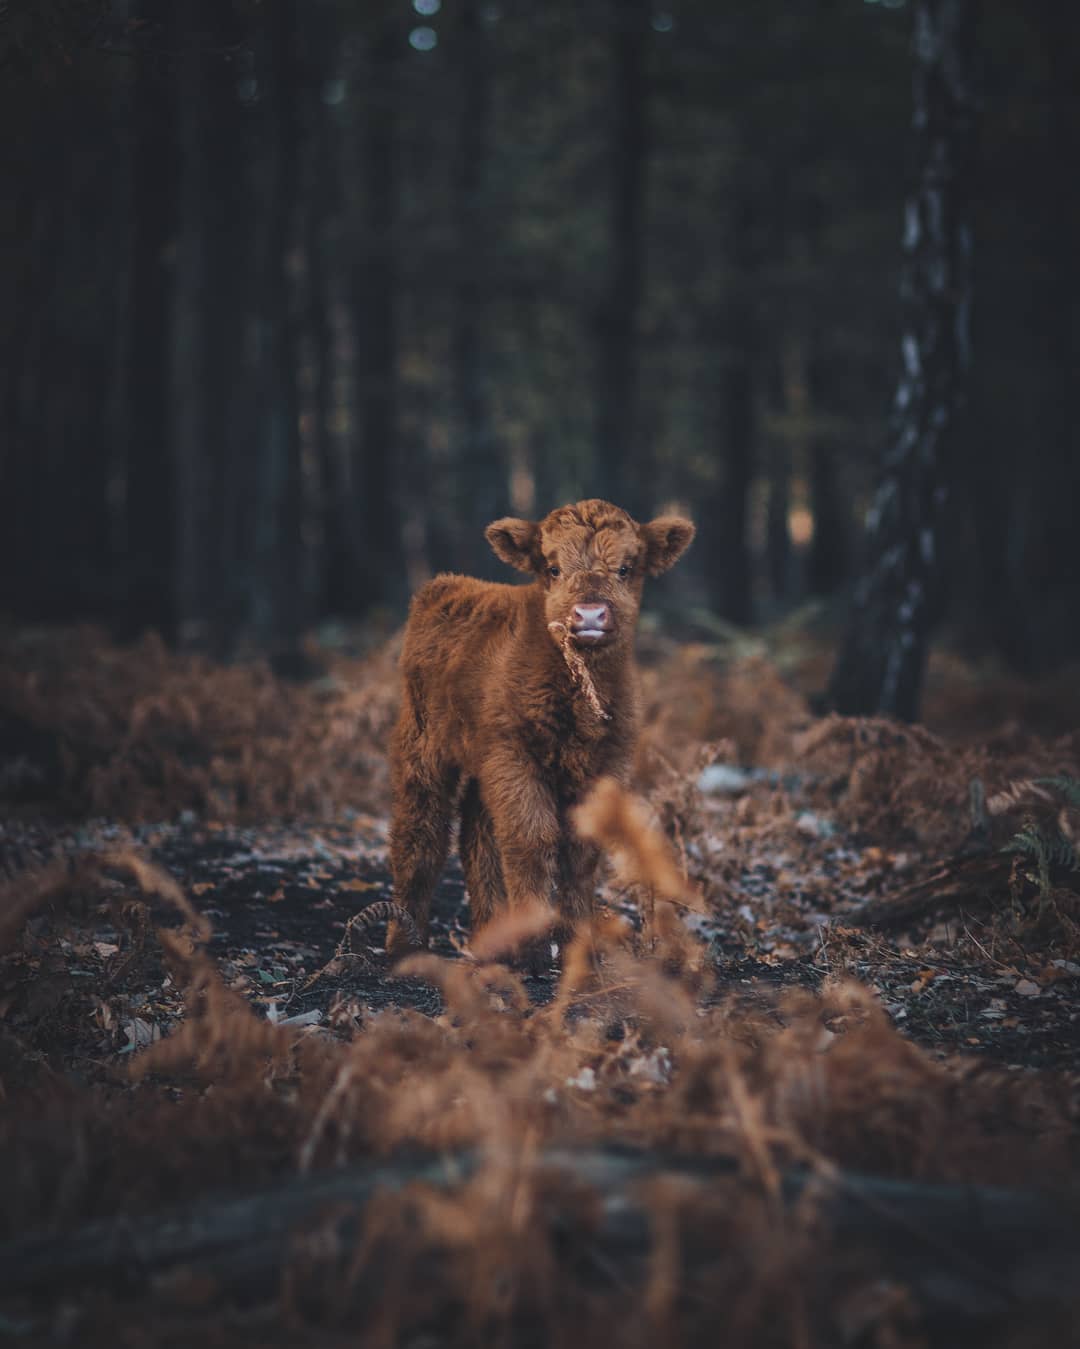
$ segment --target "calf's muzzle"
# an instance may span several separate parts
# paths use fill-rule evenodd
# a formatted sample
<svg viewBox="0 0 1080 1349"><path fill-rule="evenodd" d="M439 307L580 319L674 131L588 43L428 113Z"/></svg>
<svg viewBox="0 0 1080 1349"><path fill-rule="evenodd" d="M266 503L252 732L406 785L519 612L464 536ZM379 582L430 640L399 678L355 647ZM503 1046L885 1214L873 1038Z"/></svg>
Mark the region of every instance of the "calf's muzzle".
<svg viewBox="0 0 1080 1349"><path fill-rule="evenodd" d="M585 603L575 605L571 612L571 633L578 642L601 642L609 636L613 628L612 615L608 605L601 603Z"/></svg>

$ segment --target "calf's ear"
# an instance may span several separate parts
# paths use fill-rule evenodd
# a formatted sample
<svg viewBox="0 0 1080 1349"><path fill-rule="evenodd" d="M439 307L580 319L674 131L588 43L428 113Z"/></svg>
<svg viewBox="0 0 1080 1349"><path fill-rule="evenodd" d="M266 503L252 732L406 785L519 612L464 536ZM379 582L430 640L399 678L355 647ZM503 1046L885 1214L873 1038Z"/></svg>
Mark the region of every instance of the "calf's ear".
<svg viewBox="0 0 1080 1349"><path fill-rule="evenodd" d="M485 537L498 558L521 571L530 572L537 570L540 562L539 539L539 527L537 523L510 517L494 521L486 527Z"/></svg>
<svg viewBox="0 0 1080 1349"><path fill-rule="evenodd" d="M675 516L660 516L642 527L646 545L645 568L649 575L659 575L674 565L690 545L696 532L695 527L689 520Z"/></svg>

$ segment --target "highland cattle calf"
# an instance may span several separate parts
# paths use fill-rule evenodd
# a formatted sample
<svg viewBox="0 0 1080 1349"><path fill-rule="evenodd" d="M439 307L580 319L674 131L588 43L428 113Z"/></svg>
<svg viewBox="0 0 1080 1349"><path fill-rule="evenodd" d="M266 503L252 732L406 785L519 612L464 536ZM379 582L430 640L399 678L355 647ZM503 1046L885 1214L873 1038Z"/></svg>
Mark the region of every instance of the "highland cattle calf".
<svg viewBox="0 0 1080 1349"><path fill-rule="evenodd" d="M608 502L593 499L556 509L538 523L508 517L489 524L485 535L498 558L533 577L530 585L507 585L442 574L423 587L413 598L402 653L402 704L391 747L392 800L391 859L396 896L426 938L431 897L447 858L454 810L460 810L460 854L476 932L503 908L553 903L567 927L591 911L598 852L571 832L567 814L600 776L627 779L640 718L633 644L644 578L670 569L690 544L695 532L690 521L670 515L642 525ZM405 933L395 929L387 941L393 955L408 947Z"/></svg>

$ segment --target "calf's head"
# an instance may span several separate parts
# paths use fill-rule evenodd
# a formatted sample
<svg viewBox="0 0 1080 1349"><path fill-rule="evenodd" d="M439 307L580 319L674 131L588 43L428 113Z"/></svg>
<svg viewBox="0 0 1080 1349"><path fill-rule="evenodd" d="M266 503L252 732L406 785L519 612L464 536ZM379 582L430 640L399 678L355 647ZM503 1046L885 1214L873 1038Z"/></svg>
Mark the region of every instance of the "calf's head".
<svg viewBox="0 0 1080 1349"><path fill-rule="evenodd" d="M538 523L509 517L489 524L484 534L498 557L519 570L535 575L544 592L546 622L556 625L552 639L559 643L566 632L581 653L623 645L633 638L645 575L657 575L672 567L694 538L694 524L678 516L662 516L644 525L604 500L592 499L556 509Z"/></svg>

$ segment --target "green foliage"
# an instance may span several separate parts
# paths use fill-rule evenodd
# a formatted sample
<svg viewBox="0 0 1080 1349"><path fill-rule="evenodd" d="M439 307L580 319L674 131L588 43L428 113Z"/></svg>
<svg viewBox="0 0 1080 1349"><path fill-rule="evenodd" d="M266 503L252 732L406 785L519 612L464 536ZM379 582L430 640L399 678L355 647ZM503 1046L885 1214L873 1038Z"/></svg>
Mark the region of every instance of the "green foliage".
<svg viewBox="0 0 1080 1349"><path fill-rule="evenodd" d="M1050 894L1052 883L1052 871L1080 871L1080 857L1074 840L1063 828L1063 811L1054 817L1039 819L1029 815L1022 829L1017 832L1004 847L1003 851L1017 854L1025 858L1033 868L1038 885L1041 898L1046 899ZM1062 798L1065 808L1080 808L1080 780L1065 776L1035 778L1037 786L1051 788Z"/></svg>
<svg viewBox="0 0 1080 1349"><path fill-rule="evenodd" d="M1064 804L1080 809L1080 781L1066 775L1038 777L1034 781L1040 786L1051 788L1059 794L1063 799Z"/></svg>

